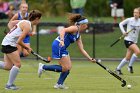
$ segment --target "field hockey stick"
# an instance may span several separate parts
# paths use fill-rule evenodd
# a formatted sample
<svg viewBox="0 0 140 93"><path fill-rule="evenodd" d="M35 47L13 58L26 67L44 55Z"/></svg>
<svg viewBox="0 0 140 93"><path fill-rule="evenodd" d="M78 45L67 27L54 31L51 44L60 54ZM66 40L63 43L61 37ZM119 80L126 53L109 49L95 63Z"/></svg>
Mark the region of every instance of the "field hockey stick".
<svg viewBox="0 0 140 93"><path fill-rule="evenodd" d="M117 40L110 45L111 48L113 46L123 38L125 37L125 35L121 35ZM126 33L128 33L132 31L136 29L134 28L130 30Z"/></svg>
<svg viewBox="0 0 140 93"><path fill-rule="evenodd" d="M126 86L126 81L121 77L112 71L108 68L101 64L101 60L100 59L96 59L96 64L97 64L104 69L109 73L123 83L122 84L121 86L123 87Z"/></svg>
<svg viewBox="0 0 140 93"><path fill-rule="evenodd" d="M45 62L48 63L51 61L51 57L49 57L45 58L36 53L37 52L31 51L32 54L40 59Z"/></svg>

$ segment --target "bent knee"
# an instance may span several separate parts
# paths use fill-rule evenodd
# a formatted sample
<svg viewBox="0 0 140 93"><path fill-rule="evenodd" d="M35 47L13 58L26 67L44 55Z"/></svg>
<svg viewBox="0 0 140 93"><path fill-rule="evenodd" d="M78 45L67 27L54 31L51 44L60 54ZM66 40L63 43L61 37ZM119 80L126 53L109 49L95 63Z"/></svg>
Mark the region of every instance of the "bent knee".
<svg viewBox="0 0 140 93"><path fill-rule="evenodd" d="M62 68L62 72L67 72L65 71L71 70L72 66L63 66Z"/></svg>
<svg viewBox="0 0 140 93"><path fill-rule="evenodd" d="M137 56L140 55L140 51L137 51L136 54Z"/></svg>
<svg viewBox="0 0 140 93"><path fill-rule="evenodd" d="M17 66L15 67L21 68L21 63L17 63L13 65Z"/></svg>

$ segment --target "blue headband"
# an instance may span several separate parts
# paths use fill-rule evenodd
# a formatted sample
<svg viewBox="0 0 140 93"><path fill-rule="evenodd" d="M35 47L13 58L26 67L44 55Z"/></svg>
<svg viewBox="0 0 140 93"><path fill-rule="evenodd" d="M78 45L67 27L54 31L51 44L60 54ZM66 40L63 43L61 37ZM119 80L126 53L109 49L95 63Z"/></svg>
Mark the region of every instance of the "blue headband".
<svg viewBox="0 0 140 93"><path fill-rule="evenodd" d="M78 22L75 23L77 24L87 24L88 23L88 19L83 19L85 20L82 20Z"/></svg>

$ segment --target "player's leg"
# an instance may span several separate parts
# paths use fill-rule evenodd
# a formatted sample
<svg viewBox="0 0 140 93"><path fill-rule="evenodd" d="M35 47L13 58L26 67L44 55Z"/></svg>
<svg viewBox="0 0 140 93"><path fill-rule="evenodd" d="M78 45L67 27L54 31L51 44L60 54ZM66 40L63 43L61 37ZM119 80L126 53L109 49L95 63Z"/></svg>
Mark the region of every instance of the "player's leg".
<svg viewBox="0 0 140 93"><path fill-rule="evenodd" d="M140 53L140 49L139 48L136 44L132 44L129 48L130 49L134 52L130 60L130 62L128 66L128 71L131 73L133 73L133 66L132 66L134 62L135 62L137 58Z"/></svg>
<svg viewBox="0 0 140 93"><path fill-rule="evenodd" d="M121 22L122 21L125 19L124 16L124 9L122 8L120 9L118 9L117 12L118 12L117 16L121 18Z"/></svg>
<svg viewBox="0 0 140 93"><path fill-rule="evenodd" d="M19 52L18 51L14 51L14 52L6 54L6 56L10 59L10 63L14 64L13 65L10 71L9 75L9 79L6 86L6 89L14 89L12 90L20 89L14 85L14 81L15 81L17 74L18 76L19 69L21 66Z"/></svg>
<svg viewBox="0 0 140 93"><path fill-rule="evenodd" d="M132 50L128 49L127 48L127 52L125 58L123 58L123 59L117 67L116 70L117 74L122 75L121 68L126 65L129 61L131 57L132 53Z"/></svg>
<svg viewBox="0 0 140 93"><path fill-rule="evenodd" d="M43 70L51 71L58 72L62 72L62 66L60 65L45 65L41 63L39 63L38 72L39 78L41 75ZM61 58L60 53L60 49L59 46L60 48L59 43L58 41L54 41L52 45L52 58L60 60Z"/></svg>
<svg viewBox="0 0 140 93"><path fill-rule="evenodd" d="M114 19L114 24L118 23L117 22L117 8L115 7L111 9L111 15Z"/></svg>
<svg viewBox="0 0 140 93"><path fill-rule="evenodd" d="M69 55L68 56L62 57L60 61L59 62L62 67L62 73L61 71L60 76L58 80L56 86L55 84L54 88L58 89L56 88L65 89L69 88L67 87L63 84L68 75L69 75L71 67L71 61Z"/></svg>
<svg viewBox="0 0 140 93"><path fill-rule="evenodd" d="M21 46L17 44L18 51L21 57L23 55L22 52L22 47Z"/></svg>

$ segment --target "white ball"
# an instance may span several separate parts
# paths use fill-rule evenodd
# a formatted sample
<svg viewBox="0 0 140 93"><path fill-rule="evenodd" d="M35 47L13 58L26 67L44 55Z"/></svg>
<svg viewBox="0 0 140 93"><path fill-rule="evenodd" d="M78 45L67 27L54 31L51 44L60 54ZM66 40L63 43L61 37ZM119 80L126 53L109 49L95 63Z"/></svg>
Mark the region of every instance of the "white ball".
<svg viewBox="0 0 140 93"><path fill-rule="evenodd" d="M98 62L101 63L101 59L98 59Z"/></svg>
<svg viewBox="0 0 140 93"><path fill-rule="evenodd" d="M127 88L130 89L131 87L131 85L127 85Z"/></svg>

